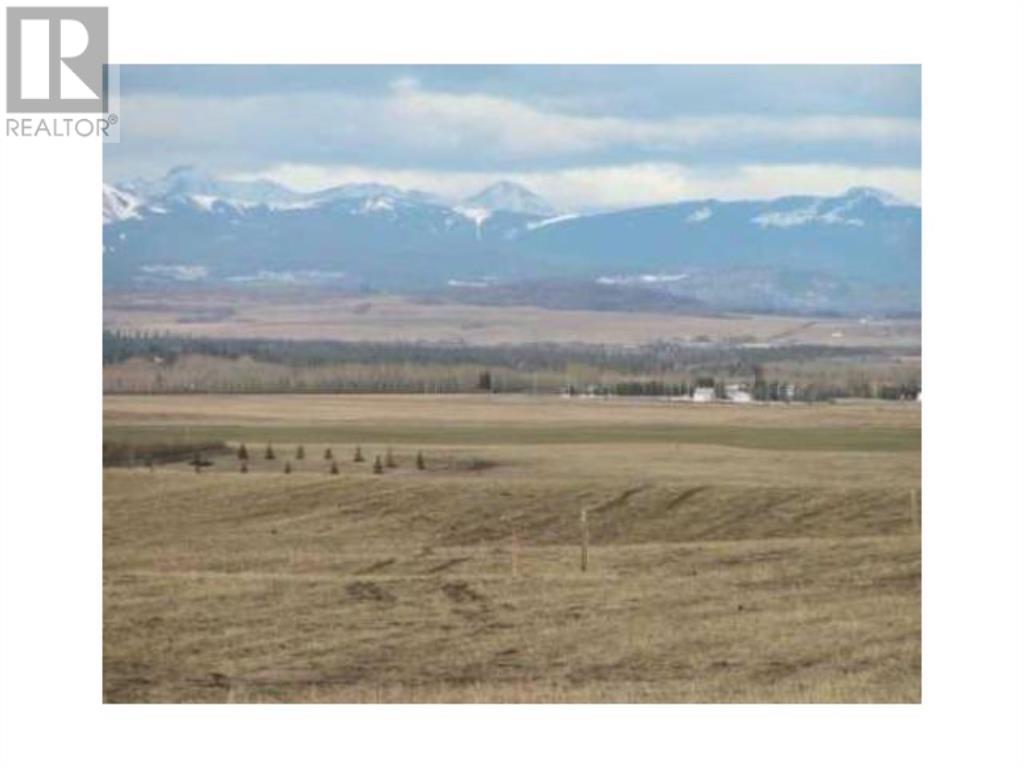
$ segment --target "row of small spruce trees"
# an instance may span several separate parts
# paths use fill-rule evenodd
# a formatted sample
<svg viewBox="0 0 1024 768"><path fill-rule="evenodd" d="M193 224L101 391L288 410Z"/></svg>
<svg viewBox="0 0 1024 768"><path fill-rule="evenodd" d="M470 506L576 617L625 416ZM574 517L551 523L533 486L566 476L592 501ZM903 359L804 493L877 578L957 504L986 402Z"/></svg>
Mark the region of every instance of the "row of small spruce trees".
<svg viewBox="0 0 1024 768"><path fill-rule="evenodd" d="M373 474L383 474L385 468L397 468L398 464L391 448L389 446L383 459L379 454L375 456L373 467ZM240 470L243 474L248 472L249 451L244 443L239 446L237 456L241 463ZM326 447L323 457L325 461L330 461L329 472L335 475L339 474L339 468L331 447ZM426 465L422 451L417 451L415 463L418 470L426 470ZM264 460L275 460L276 456L272 444L267 443L264 453ZM366 461L360 445L354 449L353 462L360 463ZM295 453L295 460L300 461L305 459L305 447L299 444ZM292 470L291 461L286 461L283 469L285 474L290 474ZM199 464L196 462L196 471L199 472Z"/></svg>

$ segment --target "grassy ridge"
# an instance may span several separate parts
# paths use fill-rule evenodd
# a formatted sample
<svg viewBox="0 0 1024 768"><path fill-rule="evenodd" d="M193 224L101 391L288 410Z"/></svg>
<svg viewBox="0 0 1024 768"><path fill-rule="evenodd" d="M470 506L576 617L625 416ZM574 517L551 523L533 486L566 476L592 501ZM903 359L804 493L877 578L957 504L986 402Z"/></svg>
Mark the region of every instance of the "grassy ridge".
<svg viewBox="0 0 1024 768"><path fill-rule="evenodd" d="M246 473L235 454L219 455L198 473L184 461L152 469L109 467L104 473L104 701L295 702L401 701L917 702L921 695L920 410L859 404L801 408L661 407L655 404L506 398L181 396L107 398L105 438L127 445L210 441L247 442ZM580 509L589 511L590 566L580 572ZM392 449L396 464L375 475L372 460ZM274 442L274 459L262 452L266 441ZM352 461L358 443L368 461Z"/></svg>
<svg viewBox="0 0 1024 768"><path fill-rule="evenodd" d="M634 492L636 486L608 483L596 488L519 476L495 485L460 481L426 482L415 474L353 477L348 464L341 479L301 475L109 470L105 484L104 688L106 701L913 701L920 698L920 547L905 501L877 490L842 495L820 487L759 492L725 488L657 487ZM578 569L578 505L583 500L596 506L590 571Z"/></svg>

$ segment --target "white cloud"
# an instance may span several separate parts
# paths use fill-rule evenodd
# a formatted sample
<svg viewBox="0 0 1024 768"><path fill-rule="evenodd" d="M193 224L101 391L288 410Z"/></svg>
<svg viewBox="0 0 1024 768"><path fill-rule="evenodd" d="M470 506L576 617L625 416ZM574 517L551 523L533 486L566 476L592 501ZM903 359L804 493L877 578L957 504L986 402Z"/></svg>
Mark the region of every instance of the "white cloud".
<svg viewBox="0 0 1024 768"><path fill-rule="evenodd" d="M343 183L374 181L430 191L451 199L461 198L502 177L525 184L565 210L588 210L704 198L765 198L794 193L832 194L853 186L877 186L916 203L920 197L919 167L861 165L847 145L907 146L919 141L919 119L862 116L721 114L657 119L573 114L556 105L539 106L503 96L425 90L415 78L399 78L375 96L320 92L282 93L235 98L153 95L122 96L122 144L112 145L105 161L111 178L122 178L180 163L198 163L216 171L264 168L257 174L307 191ZM676 162L683 155L714 158L715 167ZM800 158L799 163L743 162L747 158L774 157ZM497 164L518 169L515 173L475 171ZM789 148L781 154L767 154L781 147Z"/></svg>
<svg viewBox="0 0 1024 768"><path fill-rule="evenodd" d="M918 119L868 116L723 114L654 119L580 115L537 106L501 96L423 90L415 79L404 78L394 81L383 95L367 96L319 92L263 95L228 99L196 96L122 96L123 141L178 142L186 146L252 147L256 150L293 147L297 157L304 148L368 149L436 157L498 157L517 161L575 157L618 149L651 152L670 152L707 146L782 145L795 146L849 142L887 144L918 141L921 127Z"/></svg>
<svg viewBox="0 0 1024 768"><path fill-rule="evenodd" d="M588 152L619 145L639 145L644 147L677 148L728 141L774 141L807 142L915 140L919 136L920 124L916 119L858 116L805 116L775 117L739 114L681 117L665 120L653 120L584 116L547 111L507 98L478 94L453 94L421 90L414 81L403 80L393 85L392 97L380 105L384 117L395 125L419 130L423 125L430 128L418 138L427 142L485 141L500 151L523 155Z"/></svg>
<svg viewBox="0 0 1024 768"><path fill-rule="evenodd" d="M409 189L421 189L455 201L503 178L525 185L562 209L579 211L647 205L698 199L765 199L794 194L825 195L839 194L854 186L878 187L914 204L920 202L920 170L900 167L868 167L814 164L746 165L712 170L669 163L641 163L611 166L582 166L556 170L501 174L474 172L452 172L412 169L399 170L352 165L332 166L293 164L277 165L258 173L241 175L235 178L268 178L302 191L312 191L340 184L378 182Z"/></svg>

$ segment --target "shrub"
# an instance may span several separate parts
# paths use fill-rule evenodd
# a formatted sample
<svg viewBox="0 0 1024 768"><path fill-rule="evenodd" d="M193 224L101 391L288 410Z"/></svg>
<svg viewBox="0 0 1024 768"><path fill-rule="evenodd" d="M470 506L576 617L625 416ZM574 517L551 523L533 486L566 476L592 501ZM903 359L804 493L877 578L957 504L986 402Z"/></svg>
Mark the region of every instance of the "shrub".
<svg viewBox="0 0 1024 768"><path fill-rule="evenodd" d="M383 464L380 455L376 455L373 467L373 474L383 474Z"/></svg>
<svg viewBox="0 0 1024 768"><path fill-rule="evenodd" d="M228 453L232 450L221 440L206 440L202 441L176 441L143 443L116 441L103 441L103 466L127 466L139 460L144 462L148 460L156 464L183 462L190 462L195 453L200 451L204 454Z"/></svg>
<svg viewBox="0 0 1024 768"><path fill-rule="evenodd" d="M418 470L425 470L425 462L422 451L418 451L416 457L416 466Z"/></svg>
<svg viewBox="0 0 1024 768"><path fill-rule="evenodd" d="M248 451L246 446L243 442L238 449L237 456L240 461L248 461L249 457Z"/></svg>
<svg viewBox="0 0 1024 768"><path fill-rule="evenodd" d="M249 472L247 463L242 463L240 466L240 472L244 474Z"/></svg>
<svg viewBox="0 0 1024 768"><path fill-rule="evenodd" d="M454 469L460 470L481 472L496 467L497 463L491 460L475 457L455 460L452 465Z"/></svg>
<svg viewBox="0 0 1024 768"><path fill-rule="evenodd" d="M304 460L305 454L304 448L302 445L298 445L295 456L296 460Z"/></svg>
<svg viewBox="0 0 1024 768"><path fill-rule="evenodd" d="M355 449L353 460L354 462L359 463L364 462L365 460L360 446L357 445Z"/></svg>
<svg viewBox="0 0 1024 768"><path fill-rule="evenodd" d="M333 459L333 452L331 448L327 447L324 452L324 459L329 461Z"/></svg>
<svg viewBox="0 0 1024 768"><path fill-rule="evenodd" d="M339 469L337 461L332 460L330 467L330 474L335 475L339 475Z"/></svg>
<svg viewBox="0 0 1024 768"><path fill-rule="evenodd" d="M385 465L389 468L395 468L397 465L392 449L389 447L386 451Z"/></svg>
<svg viewBox="0 0 1024 768"><path fill-rule="evenodd" d="M284 473L289 475L292 471L292 467L291 463L286 461L284 467Z"/></svg>
<svg viewBox="0 0 1024 768"><path fill-rule="evenodd" d="M275 460L275 454L271 444L268 443L265 450L264 457L267 460Z"/></svg>
<svg viewBox="0 0 1024 768"><path fill-rule="evenodd" d="M194 467L196 473L199 473L202 467L212 466L213 462L203 459L200 453L196 451L193 458L189 463Z"/></svg>

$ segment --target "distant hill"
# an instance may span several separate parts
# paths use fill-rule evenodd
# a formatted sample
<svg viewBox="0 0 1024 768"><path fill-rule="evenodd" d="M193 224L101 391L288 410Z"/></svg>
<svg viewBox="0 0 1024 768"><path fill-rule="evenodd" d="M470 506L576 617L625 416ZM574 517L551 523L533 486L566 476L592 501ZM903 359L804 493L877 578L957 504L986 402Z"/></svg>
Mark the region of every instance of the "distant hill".
<svg viewBox="0 0 1024 768"><path fill-rule="evenodd" d="M336 289L431 295L483 303L626 308L689 311L699 308L800 312L916 312L920 309L921 211L879 190L858 187L836 197L795 196L763 201L691 201L588 215L561 213L527 188L504 181L453 205L430 194L376 184L346 185L306 195L271 182L224 181L183 166L156 180L103 186L104 278L108 290L229 285L237 287L307 283Z"/></svg>

